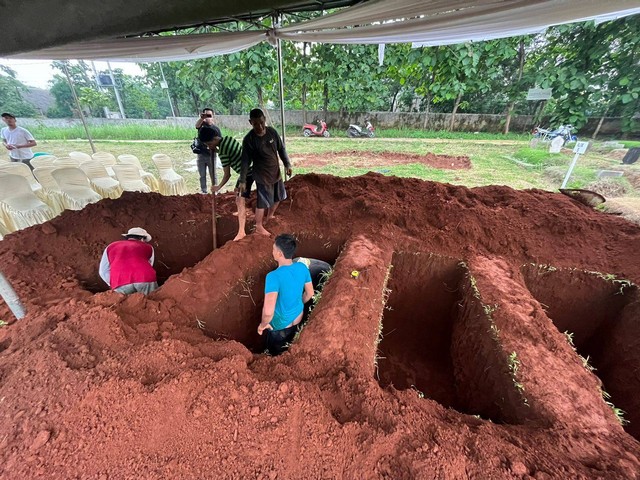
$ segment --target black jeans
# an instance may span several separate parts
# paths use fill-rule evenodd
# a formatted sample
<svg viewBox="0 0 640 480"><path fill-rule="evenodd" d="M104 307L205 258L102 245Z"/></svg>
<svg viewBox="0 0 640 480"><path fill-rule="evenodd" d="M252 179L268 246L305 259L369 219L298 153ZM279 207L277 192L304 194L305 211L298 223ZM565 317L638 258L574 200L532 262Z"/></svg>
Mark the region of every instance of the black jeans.
<svg viewBox="0 0 640 480"><path fill-rule="evenodd" d="M287 350L288 344L292 343L298 329L298 325L296 325L280 330L266 330L267 334L266 339L266 348L271 356L275 356L280 354Z"/></svg>

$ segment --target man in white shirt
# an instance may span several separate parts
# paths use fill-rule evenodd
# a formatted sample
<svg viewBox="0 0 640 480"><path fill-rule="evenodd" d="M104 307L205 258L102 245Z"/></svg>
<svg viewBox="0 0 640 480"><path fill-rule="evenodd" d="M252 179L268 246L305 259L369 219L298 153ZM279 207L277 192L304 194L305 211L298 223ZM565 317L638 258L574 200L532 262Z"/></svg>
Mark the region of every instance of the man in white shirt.
<svg viewBox="0 0 640 480"><path fill-rule="evenodd" d="M36 146L37 144L32 134L26 129L16 125L16 117L9 113L1 113L2 119L7 126L0 131L0 135L4 146L9 152L10 158L12 162L21 162L26 164L31 168L30 161L33 157L32 147Z"/></svg>

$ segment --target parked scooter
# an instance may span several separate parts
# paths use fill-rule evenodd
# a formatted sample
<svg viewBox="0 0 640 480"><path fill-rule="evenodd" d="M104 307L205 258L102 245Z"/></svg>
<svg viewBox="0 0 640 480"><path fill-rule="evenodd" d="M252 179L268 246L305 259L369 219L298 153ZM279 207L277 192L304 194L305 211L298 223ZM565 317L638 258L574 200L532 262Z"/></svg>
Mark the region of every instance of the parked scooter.
<svg viewBox="0 0 640 480"><path fill-rule="evenodd" d="M327 128L327 124L322 120L317 121L320 124L308 123L303 125L303 131L302 133L304 137L321 136L326 138L330 137L330 133Z"/></svg>
<svg viewBox="0 0 640 480"><path fill-rule="evenodd" d="M533 132L534 139L545 142L550 142L557 137L562 137L564 141L564 144L577 141L577 136L571 132L574 130L572 125L568 124L569 125L561 125L557 130L551 130L545 129L538 127L534 128Z"/></svg>
<svg viewBox="0 0 640 480"><path fill-rule="evenodd" d="M352 138L359 137L366 137L373 138L375 135L375 129L370 121L366 121L366 125L364 128L354 124L350 124L348 129L346 130L347 136Z"/></svg>

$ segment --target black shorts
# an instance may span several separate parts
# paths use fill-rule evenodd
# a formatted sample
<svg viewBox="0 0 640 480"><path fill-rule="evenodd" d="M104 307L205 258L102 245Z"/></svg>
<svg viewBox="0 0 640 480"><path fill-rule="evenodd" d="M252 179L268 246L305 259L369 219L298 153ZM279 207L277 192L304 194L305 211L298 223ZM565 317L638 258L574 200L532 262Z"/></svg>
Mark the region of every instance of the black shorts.
<svg viewBox="0 0 640 480"><path fill-rule="evenodd" d="M257 191L257 203L256 207L259 209L264 209L272 207L276 203L285 200L287 197L284 182L280 179L277 183L268 185L256 183Z"/></svg>
<svg viewBox="0 0 640 480"><path fill-rule="evenodd" d="M246 185L245 192L239 195L245 198L250 198L251 189L254 182L252 175L248 175L246 179ZM239 177L237 181L235 186L236 192L239 187L240 182L240 178Z"/></svg>

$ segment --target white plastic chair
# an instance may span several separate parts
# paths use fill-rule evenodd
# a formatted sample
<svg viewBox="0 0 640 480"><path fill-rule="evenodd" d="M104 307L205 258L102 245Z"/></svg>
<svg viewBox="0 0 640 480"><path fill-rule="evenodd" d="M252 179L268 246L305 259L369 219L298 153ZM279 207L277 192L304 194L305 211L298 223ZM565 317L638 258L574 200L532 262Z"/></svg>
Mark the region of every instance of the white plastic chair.
<svg viewBox="0 0 640 480"><path fill-rule="evenodd" d="M0 165L0 173L4 173L8 174L19 175L25 178L29 183L32 190L36 195L40 195L42 192L42 186L38 182L32 173L31 169L25 164L21 162L13 162L9 163ZM44 201L44 198L41 199Z"/></svg>
<svg viewBox="0 0 640 480"><path fill-rule="evenodd" d="M28 181L22 176L9 174L0 176L0 213L1 223L10 231L16 231L34 225L42 223L54 218L55 214L51 208L37 197L32 191Z"/></svg>
<svg viewBox="0 0 640 480"><path fill-rule="evenodd" d="M138 158L134 155L127 154L123 154L118 156L118 161L122 164L133 165L137 167L140 171L140 175L144 183L150 187L152 191L158 192L160 189L160 185L156 177L151 173L144 170Z"/></svg>
<svg viewBox="0 0 640 480"><path fill-rule="evenodd" d="M3 223L1 218L0 220L0 240L1 240L7 235L10 233L6 226Z"/></svg>
<svg viewBox="0 0 640 480"><path fill-rule="evenodd" d="M123 190L119 182L111 177L102 163L96 160L91 160L81 164L80 168L87 176L93 189L103 197L115 199L120 197L123 191Z"/></svg>
<svg viewBox="0 0 640 480"><path fill-rule="evenodd" d="M176 173L173 167L172 161L170 157L164 154L153 154L152 159L159 172L160 178L160 192L164 195L184 195L188 193L187 190L186 183L183 177Z"/></svg>
<svg viewBox="0 0 640 480"><path fill-rule="evenodd" d="M50 173L57 168L55 167L42 167L33 169L33 174L42 187L47 198L46 202L54 211L56 215L61 213L67 208L67 202L62 191Z"/></svg>
<svg viewBox="0 0 640 480"><path fill-rule="evenodd" d="M27 165L20 162L13 162L0 165L0 175L10 174L23 176L29 183L32 190L37 197L43 202L50 206L56 215L60 214L64 209L63 203L55 195L51 195L35 177L31 170Z"/></svg>
<svg viewBox="0 0 640 480"><path fill-rule="evenodd" d="M97 152L92 155L92 159L100 162L106 168L107 172L110 176L115 177L115 174L112 167L117 164L116 157L112 154L108 152Z"/></svg>
<svg viewBox="0 0 640 480"><path fill-rule="evenodd" d="M72 167L54 169L51 173L56 183L59 185L60 189L70 201L68 202L69 209L76 210L80 210L90 203L94 203L102 199L101 195L92 189L88 177L81 169Z"/></svg>
<svg viewBox="0 0 640 480"><path fill-rule="evenodd" d="M146 184L145 184L140 175L139 169L133 165L126 165L117 165L113 166L116 177L122 188L126 191L149 193L152 189Z"/></svg>
<svg viewBox="0 0 640 480"><path fill-rule="evenodd" d="M75 209L76 202L63 191L54 178L52 173L59 168L56 167L45 167L34 169L33 174L46 191L49 199L55 200L55 209L60 212L64 211L66 209Z"/></svg>
<svg viewBox="0 0 640 480"><path fill-rule="evenodd" d="M29 160L33 168L49 167L53 166L53 161L59 157L52 155L42 155Z"/></svg>
<svg viewBox="0 0 640 480"><path fill-rule="evenodd" d="M82 163L87 161L91 161L92 159L91 155L81 152L77 151L73 151L68 154L68 157L73 159L77 161L78 165Z"/></svg>
<svg viewBox="0 0 640 480"><path fill-rule="evenodd" d="M53 166L57 168L72 167L79 167L80 163L78 159L70 157L62 157L55 159L53 162Z"/></svg>

